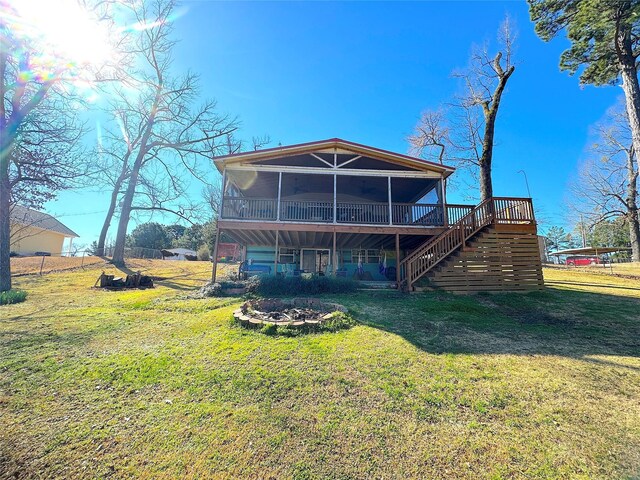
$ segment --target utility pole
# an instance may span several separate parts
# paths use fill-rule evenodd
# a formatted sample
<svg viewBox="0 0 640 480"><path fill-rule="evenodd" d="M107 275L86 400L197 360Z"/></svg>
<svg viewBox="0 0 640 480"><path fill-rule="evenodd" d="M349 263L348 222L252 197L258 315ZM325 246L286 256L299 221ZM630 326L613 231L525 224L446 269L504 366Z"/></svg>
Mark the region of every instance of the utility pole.
<svg viewBox="0 0 640 480"><path fill-rule="evenodd" d="M524 176L526 186L529 199L530 198L532 198L530 190L527 176L525 171L524 170L520 170L516 173L522 173Z"/></svg>

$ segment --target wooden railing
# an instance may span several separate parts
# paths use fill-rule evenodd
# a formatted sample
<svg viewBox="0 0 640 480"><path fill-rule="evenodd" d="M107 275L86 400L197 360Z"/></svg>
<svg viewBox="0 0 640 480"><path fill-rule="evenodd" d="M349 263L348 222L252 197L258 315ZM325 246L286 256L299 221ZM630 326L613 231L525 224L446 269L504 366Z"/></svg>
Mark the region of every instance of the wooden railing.
<svg viewBox="0 0 640 480"><path fill-rule="evenodd" d="M535 219L531 199L524 199L499 197L485 200L471 210L454 223L443 233L426 242L400 262L399 266L402 280L407 289L411 290L415 282L452 253L463 246L467 240L483 228L493 223L506 224L528 224L535 223Z"/></svg>
<svg viewBox="0 0 640 480"><path fill-rule="evenodd" d="M222 218L229 219L260 220L277 220L277 200L273 199L247 198L229 197L225 197L223 201Z"/></svg>
<svg viewBox="0 0 640 480"><path fill-rule="evenodd" d="M473 209L473 206L463 205L446 205L446 214L441 204L402 203L391 203L391 209L388 202L337 202L334 209L333 201L303 201L281 200L279 211L277 199L271 199L236 197L224 197L221 219L239 219L248 220L305 222L355 224L411 226L440 227L455 223L466 214ZM515 210L511 216L519 214Z"/></svg>
<svg viewBox="0 0 640 480"><path fill-rule="evenodd" d="M336 209L336 222L341 223L370 224L389 224L389 203L365 203L343 202L337 202Z"/></svg>
<svg viewBox="0 0 640 480"><path fill-rule="evenodd" d="M325 223L333 221L333 202L292 201L288 201L282 200L280 210L280 219L286 221L315 222L320 222Z"/></svg>

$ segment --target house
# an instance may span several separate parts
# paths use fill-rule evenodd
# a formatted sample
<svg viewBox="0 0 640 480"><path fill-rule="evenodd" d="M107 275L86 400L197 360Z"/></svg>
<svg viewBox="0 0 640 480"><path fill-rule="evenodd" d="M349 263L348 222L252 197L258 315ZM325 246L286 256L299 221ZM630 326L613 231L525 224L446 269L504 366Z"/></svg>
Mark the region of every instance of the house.
<svg viewBox="0 0 640 480"><path fill-rule="evenodd" d="M193 250L185 248L174 248L170 249L165 249L161 250L164 260L197 260L197 252Z"/></svg>
<svg viewBox="0 0 640 480"><path fill-rule="evenodd" d="M533 207L529 198L494 198L477 205L457 205L446 202L446 179L455 172L452 167L335 138L327 140L228 155L214 158L216 166L223 176L223 196L218 231L243 246L244 259L248 264L270 266L266 270L278 275L333 275L372 281L389 281L412 291L417 284L457 291L484 290L523 290L541 287L543 283Z"/></svg>
<svg viewBox="0 0 640 480"><path fill-rule="evenodd" d="M65 239L69 239L69 250L71 250L73 238L78 238L78 235L51 215L18 205L12 205L10 212L10 226L11 252L26 256L43 253L58 256L62 254L63 246Z"/></svg>

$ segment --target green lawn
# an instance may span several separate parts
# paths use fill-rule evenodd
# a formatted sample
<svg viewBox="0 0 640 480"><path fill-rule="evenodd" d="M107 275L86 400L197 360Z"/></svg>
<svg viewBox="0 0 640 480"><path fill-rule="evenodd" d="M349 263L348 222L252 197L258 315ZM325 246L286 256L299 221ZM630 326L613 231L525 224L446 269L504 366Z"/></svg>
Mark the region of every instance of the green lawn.
<svg viewBox="0 0 640 480"><path fill-rule="evenodd" d="M574 270L546 270L547 288L545 292L464 297L435 293L403 295L389 290L330 298L347 306L360 324L350 330L289 338L272 337L232 325L230 318L240 299L189 299L184 296L208 278L207 263L146 262L139 265L164 279L153 290L118 292L92 290L99 269L16 279L16 286L30 293L25 303L0 307L0 478L341 478L638 478L640 474L640 286L637 281Z"/></svg>

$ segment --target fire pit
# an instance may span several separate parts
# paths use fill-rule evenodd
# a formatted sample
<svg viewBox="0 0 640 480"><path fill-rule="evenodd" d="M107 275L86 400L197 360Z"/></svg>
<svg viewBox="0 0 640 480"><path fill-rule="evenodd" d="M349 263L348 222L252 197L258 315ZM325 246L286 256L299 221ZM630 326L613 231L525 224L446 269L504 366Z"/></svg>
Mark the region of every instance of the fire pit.
<svg viewBox="0 0 640 480"><path fill-rule="evenodd" d="M310 298L298 298L290 300L272 299L249 300L233 313L235 319L244 326L254 326L269 325L299 327L310 326L318 326L334 317L339 312L346 313L346 309L342 305L325 302Z"/></svg>

